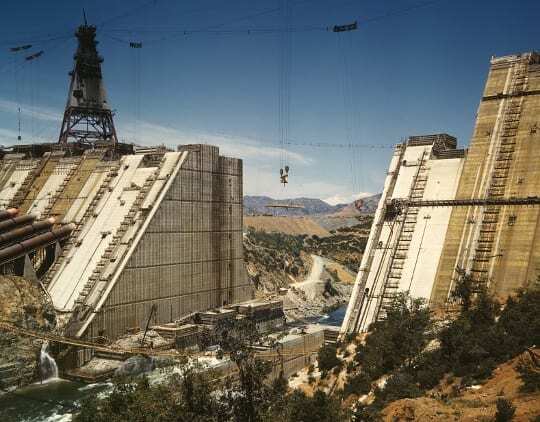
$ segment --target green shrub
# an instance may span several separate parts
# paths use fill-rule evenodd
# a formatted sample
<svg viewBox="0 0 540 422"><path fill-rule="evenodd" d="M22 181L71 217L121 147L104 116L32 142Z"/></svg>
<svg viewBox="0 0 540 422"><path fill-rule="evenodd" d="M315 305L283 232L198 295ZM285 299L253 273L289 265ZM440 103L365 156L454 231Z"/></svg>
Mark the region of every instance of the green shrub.
<svg viewBox="0 0 540 422"><path fill-rule="evenodd" d="M495 417L495 422L508 422L513 420L516 408L512 404L510 400L503 398L499 398L496 403L497 411Z"/></svg>
<svg viewBox="0 0 540 422"><path fill-rule="evenodd" d="M498 322L499 330L499 343L500 359L506 360L511 358L520 353L527 348L536 345L540 345L540 311L540 290L530 290L528 291L520 291L516 296L508 298L507 302Z"/></svg>
<svg viewBox="0 0 540 422"><path fill-rule="evenodd" d="M347 382L344 387L344 395L352 394L361 395L369 393L371 389L371 382L369 378L368 378L366 374L361 373L352 377L348 377Z"/></svg>
<svg viewBox="0 0 540 422"><path fill-rule="evenodd" d="M340 360L337 356L337 346L329 344L321 347L318 352L318 366L321 371L326 371L330 370L336 366L341 364Z"/></svg>
<svg viewBox="0 0 540 422"><path fill-rule="evenodd" d="M355 360L361 364L363 371L367 373L372 380L392 371L404 365L409 368L413 367L429 340L427 333L431 330L432 324L429 309L424 306L424 301L417 299L411 299L407 294L400 294L396 298L387 312L387 319L373 323L365 344L358 346Z"/></svg>
<svg viewBox="0 0 540 422"><path fill-rule="evenodd" d="M280 417L281 421L290 422L334 422L343 421L348 419L341 408L338 400L320 391L316 391L312 397L308 397L306 394L298 390L296 390L288 396L283 409L283 413Z"/></svg>
<svg viewBox="0 0 540 422"><path fill-rule="evenodd" d="M461 315L439 334L441 358L441 362L446 362L449 370L458 376L469 376L473 378L483 379L490 375L496 364L496 357L500 343L499 334L496 324L496 319L500 305L483 291L469 310L464 310Z"/></svg>
<svg viewBox="0 0 540 422"><path fill-rule="evenodd" d="M523 384L520 389L523 392L528 393L532 393L540 391L540 372L538 369L534 368L532 364L528 362L523 361L518 364L517 369L520 375L519 376Z"/></svg>
<svg viewBox="0 0 540 422"><path fill-rule="evenodd" d="M540 308L540 292L532 290L525 292L520 292L514 297L509 298L504 309L500 312L500 305L485 292L481 291L476 300L472 301L468 307L463 309L459 317L441 332L439 336L441 344L441 362L448 366L447 370L452 372L456 375L469 377L471 381L486 379L497 365L517 355L527 348L540 343L540 313L536 311Z"/></svg>
<svg viewBox="0 0 540 422"><path fill-rule="evenodd" d="M397 372L388 378L384 387L377 395L377 400L383 403L387 403L405 398L413 398L421 396L423 392L416 383L413 376L411 374L404 372Z"/></svg>
<svg viewBox="0 0 540 422"><path fill-rule="evenodd" d="M435 387L443 377L447 371L448 368L441 356L440 350L433 351L422 353L418 360L414 373L415 380L419 384L420 388L427 390Z"/></svg>

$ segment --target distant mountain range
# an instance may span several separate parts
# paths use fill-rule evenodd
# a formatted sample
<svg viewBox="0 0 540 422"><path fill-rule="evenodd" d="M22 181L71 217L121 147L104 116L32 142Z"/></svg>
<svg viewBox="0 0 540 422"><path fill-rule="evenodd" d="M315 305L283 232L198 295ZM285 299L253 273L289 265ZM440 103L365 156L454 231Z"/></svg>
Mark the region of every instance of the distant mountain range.
<svg viewBox="0 0 540 422"><path fill-rule="evenodd" d="M346 204L331 205L324 201L319 199L301 197L281 200L277 200L266 196L244 196L244 215L256 215L269 214L277 216L300 216L333 215L345 217L350 217L364 213L374 213L381 195L377 194ZM301 206L304 208L270 208L266 206L270 204L275 205L294 205Z"/></svg>

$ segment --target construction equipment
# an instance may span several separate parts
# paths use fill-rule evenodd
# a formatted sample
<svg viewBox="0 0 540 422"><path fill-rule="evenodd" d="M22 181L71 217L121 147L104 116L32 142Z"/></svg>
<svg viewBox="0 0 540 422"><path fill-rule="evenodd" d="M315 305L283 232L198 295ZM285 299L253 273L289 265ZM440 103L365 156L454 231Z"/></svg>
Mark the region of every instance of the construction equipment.
<svg viewBox="0 0 540 422"><path fill-rule="evenodd" d="M142 337L140 342L141 346L144 346L145 337L146 337L150 324L151 319L154 314L155 314L157 310L157 306L154 304L152 304L151 308L150 313L147 320L143 336Z"/></svg>
<svg viewBox="0 0 540 422"><path fill-rule="evenodd" d="M17 52L29 49L33 46L30 44L20 46L12 47L8 50L11 52Z"/></svg>
<svg viewBox="0 0 540 422"><path fill-rule="evenodd" d="M285 166L285 167L280 169L280 179L281 183L285 186L288 182L289 170L289 166Z"/></svg>
<svg viewBox="0 0 540 422"><path fill-rule="evenodd" d="M92 146L109 146L114 149L118 142L113 120L113 113L107 101L104 86L102 79L101 66L103 59L97 52L96 27L85 24L78 27L76 34L79 44L75 58L74 69L70 72L71 80L69 93L58 142L65 148L70 140L79 143Z"/></svg>
<svg viewBox="0 0 540 422"><path fill-rule="evenodd" d="M459 207L480 206L484 207L491 206L536 206L540 205L540 196L529 196L522 198L507 197L493 198L476 198L464 199L442 200L425 200L403 199L393 199L386 204L385 214L391 219L395 216L402 214L404 210L409 207Z"/></svg>
<svg viewBox="0 0 540 422"><path fill-rule="evenodd" d="M356 30L358 29L358 25L357 21L354 21L354 22L350 24L340 25L335 25L332 29L333 32L346 32Z"/></svg>

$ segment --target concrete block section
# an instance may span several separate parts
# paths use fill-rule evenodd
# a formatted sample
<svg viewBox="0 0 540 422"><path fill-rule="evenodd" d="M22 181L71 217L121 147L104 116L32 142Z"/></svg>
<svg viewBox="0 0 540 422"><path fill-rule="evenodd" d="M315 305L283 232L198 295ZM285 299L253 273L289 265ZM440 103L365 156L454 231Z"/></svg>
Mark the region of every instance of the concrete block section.
<svg viewBox="0 0 540 422"><path fill-rule="evenodd" d="M455 199L464 153L457 153L455 138L445 134L412 136L407 142L398 146L390 165L384 192L381 198L364 255L342 331L347 332L365 331L375 321L384 318L386 310L398 292L409 291L412 296L428 301L431 295L451 212L451 208L440 208L434 209L415 207L406 207L397 215L386 214L387 202L393 200L416 200Z"/></svg>
<svg viewBox="0 0 540 422"><path fill-rule="evenodd" d="M138 214L133 211L135 232L125 244L126 251L113 262L104 262L109 274L103 284L101 296L93 300L94 312L85 316L84 312L75 312L80 336L90 336L98 332L114 339L144 320L152 304L156 304L158 323L167 323L193 312L251 299L252 293L243 263L242 234L242 202L239 196L242 191L241 160L219 156L219 148L208 145L179 146L176 154L182 156L177 166L168 170L169 176L160 181L164 185L158 193L153 186L161 179L148 177L148 182L138 183L137 200L145 204L144 189L148 189L157 199ZM93 232L99 234L102 230L95 225L99 218L88 220L93 223ZM94 268L100 268L101 261L93 257ZM58 283L53 283L55 295L60 295ZM115 206L123 207L116 196ZM135 189L131 184L126 184L126 190ZM116 186L119 182L114 178L110 183ZM97 253L109 255L109 249ZM145 160L133 167L144 166ZM120 171L129 171L120 166ZM85 263L77 262L82 268ZM159 168L151 170L159 173Z"/></svg>

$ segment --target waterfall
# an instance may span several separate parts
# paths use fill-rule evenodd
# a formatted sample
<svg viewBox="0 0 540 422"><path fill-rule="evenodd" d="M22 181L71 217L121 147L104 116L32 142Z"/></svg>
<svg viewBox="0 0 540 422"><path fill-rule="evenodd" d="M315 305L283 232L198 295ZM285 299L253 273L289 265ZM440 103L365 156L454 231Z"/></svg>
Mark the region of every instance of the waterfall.
<svg viewBox="0 0 540 422"><path fill-rule="evenodd" d="M42 382L47 380L58 379L58 368L56 363L54 359L49 354L47 351L48 349L48 341L44 341L42 344L40 354L40 369L42 377Z"/></svg>

